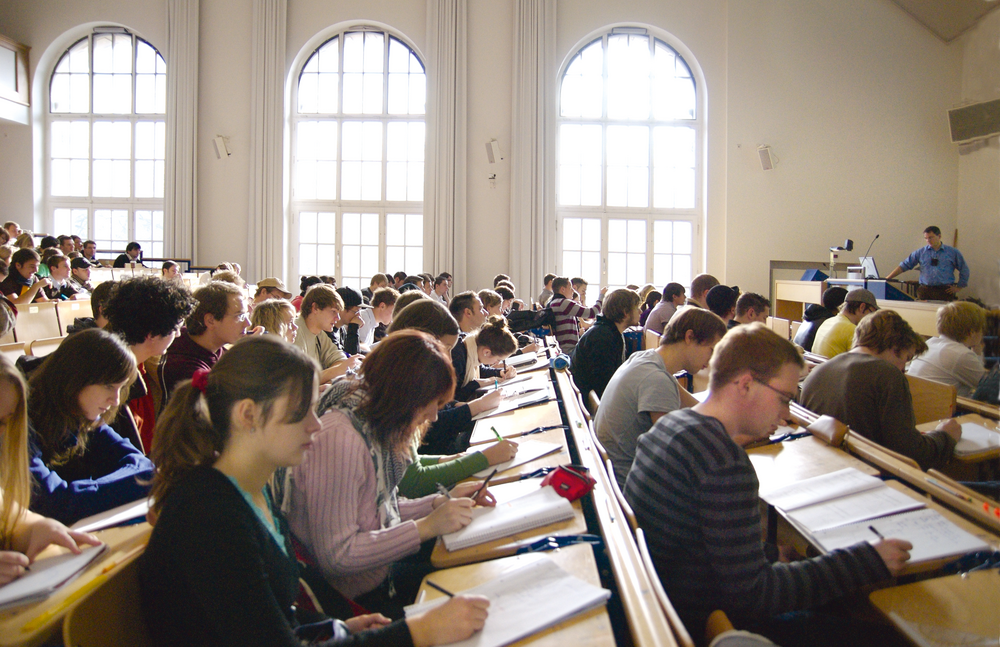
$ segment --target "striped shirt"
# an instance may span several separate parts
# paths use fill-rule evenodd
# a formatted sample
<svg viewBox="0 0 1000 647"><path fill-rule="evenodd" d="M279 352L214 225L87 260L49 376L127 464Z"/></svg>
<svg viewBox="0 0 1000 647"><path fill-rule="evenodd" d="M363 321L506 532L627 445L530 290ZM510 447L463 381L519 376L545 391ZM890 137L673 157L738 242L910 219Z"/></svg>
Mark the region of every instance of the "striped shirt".
<svg viewBox="0 0 1000 647"><path fill-rule="evenodd" d="M649 432L639 438L635 460L623 491L646 535L652 558L669 597L692 635L700 635L710 611L722 608L738 627L741 619L762 619L786 612L814 607L855 589L888 578L890 574L875 549L865 542L818 557L790 563L768 563L762 542L757 476L745 450L734 442L718 420L684 408L661 417Z"/></svg>
<svg viewBox="0 0 1000 647"><path fill-rule="evenodd" d="M602 300L598 299L594 306L587 308L572 300L557 294L550 299L547 306L553 311L555 320L554 333L562 353L568 354L574 349L580 338L578 318L591 319L602 312Z"/></svg>

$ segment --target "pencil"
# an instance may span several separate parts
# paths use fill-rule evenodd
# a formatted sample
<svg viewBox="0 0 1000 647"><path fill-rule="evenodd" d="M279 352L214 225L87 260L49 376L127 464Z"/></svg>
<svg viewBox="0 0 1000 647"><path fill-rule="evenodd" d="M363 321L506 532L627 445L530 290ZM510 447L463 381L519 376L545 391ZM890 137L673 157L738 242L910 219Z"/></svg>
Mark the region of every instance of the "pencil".
<svg viewBox="0 0 1000 647"><path fill-rule="evenodd" d="M429 581L424 582L430 587L450 597L454 597L454 594L442 587L428 580Z"/></svg>

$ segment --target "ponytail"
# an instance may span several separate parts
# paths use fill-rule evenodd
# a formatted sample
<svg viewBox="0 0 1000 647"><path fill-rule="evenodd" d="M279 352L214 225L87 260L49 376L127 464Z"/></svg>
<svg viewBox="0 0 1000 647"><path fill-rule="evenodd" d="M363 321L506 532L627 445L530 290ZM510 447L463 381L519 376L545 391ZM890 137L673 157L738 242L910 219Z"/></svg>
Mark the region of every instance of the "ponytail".
<svg viewBox="0 0 1000 647"><path fill-rule="evenodd" d="M483 326L476 334L476 342L478 346L487 348L495 355L511 355L518 347L516 339L509 329L505 318L498 316L491 316Z"/></svg>
<svg viewBox="0 0 1000 647"><path fill-rule="evenodd" d="M158 514L173 487L189 472L199 466L214 464L224 449L230 437L231 409L239 400L250 399L260 406L263 419L269 419L274 403L286 394L289 398L284 422L298 422L306 416L311 406L314 383L318 369L316 363L297 347L273 336L247 336L232 346L207 375L197 375L194 386L191 381L183 382L172 396L166 408L157 421L151 457L156 469L152 484L153 514Z"/></svg>

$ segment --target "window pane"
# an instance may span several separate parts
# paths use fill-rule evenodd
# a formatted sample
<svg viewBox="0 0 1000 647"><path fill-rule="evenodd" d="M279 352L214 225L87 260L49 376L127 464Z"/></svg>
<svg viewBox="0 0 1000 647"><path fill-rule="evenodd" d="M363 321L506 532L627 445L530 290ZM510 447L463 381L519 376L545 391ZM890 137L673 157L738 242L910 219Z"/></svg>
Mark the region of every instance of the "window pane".
<svg viewBox="0 0 1000 647"><path fill-rule="evenodd" d="M649 128L642 126L608 126L607 156L608 160L608 190L607 205L612 206L625 206L642 208L648 206L648 186Z"/></svg>
<svg viewBox="0 0 1000 647"><path fill-rule="evenodd" d="M635 119L644 120L649 118L650 76L651 61L648 37L643 35L626 34L608 36L608 117L612 119Z"/></svg>
<svg viewBox="0 0 1000 647"><path fill-rule="evenodd" d="M653 84L654 118L660 120L695 119L696 97L694 81L689 69L681 57L664 43L656 40L653 70Z"/></svg>
<svg viewBox="0 0 1000 647"><path fill-rule="evenodd" d="M560 130L560 145L559 164L560 181L559 202L564 205L601 205L601 164L603 153L601 138L601 127L597 125L583 125L563 124Z"/></svg>
<svg viewBox="0 0 1000 647"><path fill-rule="evenodd" d="M299 217L300 224L299 231L299 239L301 243L313 243L317 242L317 214L314 212L300 212Z"/></svg>
<svg viewBox="0 0 1000 647"><path fill-rule="evenodd" d="M685 127L668 127L662 126L654 129L654 205L658 208L693 208L695 203L695 191L694 170L696 162L695 145L695 132L693 128Z"/></svg>
<svg viewBox="0 0 1000 647"><path fill-rule="evenodd" d="M594 251L601 251L601 220L596 218L589 218L582 221L582 245L580 249Z"/></svg>
<svg viewBox="0 0 1000 647"><path fill-rule="evenodd" d="M568 66L561 90L561 115L570 117L599 118L603 115L603 52L602 41L598 40L581 51Z"/></svg>

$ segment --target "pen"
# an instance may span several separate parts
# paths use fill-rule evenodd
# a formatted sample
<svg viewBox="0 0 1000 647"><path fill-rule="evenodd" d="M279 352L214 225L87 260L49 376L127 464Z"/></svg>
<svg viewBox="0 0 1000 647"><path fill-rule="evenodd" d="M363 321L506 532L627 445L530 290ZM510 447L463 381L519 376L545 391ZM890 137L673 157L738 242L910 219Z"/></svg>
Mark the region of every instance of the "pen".
<svg viewBox="0 0 1000 647"><path fill-rule="evenodd" d="M495 390L498 390L498 381L495 377Z"/></svg>
<svg viewBox="0 0 1000 647"><path fill-rule="evenodd" d="M478 497L487 486L489 482L492 478L497 472L497 468L494 468L492 472L488 475L481 486L477 490L470 498L476 500Z"/></svg>
<svg viewBox="0 0 1000 647"><path fill-rule="evenodd" d="M428 580L426 581L426 585L450 597L454 597L454 594L442 587Z"/></svg>
<svg viewBox="0 0 1000 647"><path fill-rule="evenodd" d="M495 426L491 426L491 429L499 442L503 442L504 439L500 434L495 428Z"/></svg>
<svg viewBox="0 0 1000 647"><path fill-rule="evenodd" d="M956 491L946 486L933 478L927 477L926 480L929 483L934 485L948 493L969 503L973 503L972 498L966 495Z"/></svg>
<svg viewBox="0 0 1000 647"><path fill-rule="evenodd" d="M873 525L869 525L869 530L875 534L880 540L885 540L885 538Z"/></svg>
<svg viewBox="0 0 1000 647"><path fill-rule="evenodd" d="M448 499L451 499L450 491L440 483L436 483L436 487L437 491L440 495L444 496Z"/></svg>

